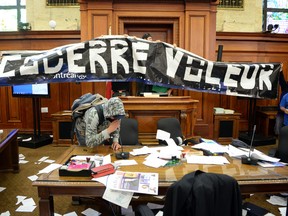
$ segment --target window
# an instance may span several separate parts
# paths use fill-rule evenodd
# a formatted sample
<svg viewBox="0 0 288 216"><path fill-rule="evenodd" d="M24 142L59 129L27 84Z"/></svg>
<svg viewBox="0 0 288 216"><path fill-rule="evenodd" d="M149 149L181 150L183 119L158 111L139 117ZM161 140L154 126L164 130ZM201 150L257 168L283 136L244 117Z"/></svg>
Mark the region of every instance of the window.
<svg viewBox="0 0 288 216"><path fill-rule="evenodd" d="M29 26L26 23L26 0L0 0L0 31L16 31L19 29L23 30L23 28L28 30Z"/></svg>
<svg viewBox="0 0 288 216"><path fill-rule="evenodd" d="M243 1L245 0L219 0L218 8L224 9L228 8L226 9L230 9L234 8L239 9L239 8L243 9Z"/></svg>
<svg viewBox="0 0 288 216"><path fill-rule="evenodd" d="M263 3L263 31L266 32L279 33L283 33L287 34L288 32L288 1L286 0L264 0Z"/></svg>
<svg viewBox="0 0 288 216"><path fill-rule="evenodd" d="M77 0L47 0L47 6L75 6L79 5Z"/></svg>

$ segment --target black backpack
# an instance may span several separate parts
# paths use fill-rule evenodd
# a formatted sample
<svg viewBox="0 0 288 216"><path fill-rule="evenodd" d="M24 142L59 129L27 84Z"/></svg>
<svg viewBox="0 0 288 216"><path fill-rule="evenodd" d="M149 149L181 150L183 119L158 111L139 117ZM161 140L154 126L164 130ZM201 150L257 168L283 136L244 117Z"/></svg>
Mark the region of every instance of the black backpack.
<svg viewBox="0 0 288 216"><path fill-rule="evenodd" d="M99 124L103 123L105 118L104 117L102 104L108 100L99 94L95 94L87 93L80 97L74 100L74 101L71 107L72 113L72 120L71 135L71 139L72 145L74 142L74 134L75 134L80 145L85 145L85 132L86 124L83 118L86 111L90 108L94 106L97 110L97 111L99 118Z"/></svg>

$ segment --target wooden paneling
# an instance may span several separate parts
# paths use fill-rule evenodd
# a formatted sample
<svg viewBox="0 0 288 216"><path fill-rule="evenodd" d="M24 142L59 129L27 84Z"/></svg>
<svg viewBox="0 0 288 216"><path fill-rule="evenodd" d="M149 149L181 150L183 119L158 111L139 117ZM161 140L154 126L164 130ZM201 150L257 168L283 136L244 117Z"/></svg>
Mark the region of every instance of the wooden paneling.
<svg viewBox="0 0 288 216"><path fill-rule="evenodd" d="M6 50L48 50L60 46L80 42L80 31L28 31L26 32L0 32L0 43L1 51ZM34 127L33 123L32 98L13 98L10 85L9 87L0 87L0 100L2 101L0 104L0 128L19 128L21 133L26 132L32 133ZM61 110L65 110L70 109L73 100L81 95L81 86L74 83L50 83L51 91L51 98L47 99L40 99L40 107L48 107L48 113L41 113L41 131L45 133L47 132L51 133L52 129L51 114Z"/></svg>

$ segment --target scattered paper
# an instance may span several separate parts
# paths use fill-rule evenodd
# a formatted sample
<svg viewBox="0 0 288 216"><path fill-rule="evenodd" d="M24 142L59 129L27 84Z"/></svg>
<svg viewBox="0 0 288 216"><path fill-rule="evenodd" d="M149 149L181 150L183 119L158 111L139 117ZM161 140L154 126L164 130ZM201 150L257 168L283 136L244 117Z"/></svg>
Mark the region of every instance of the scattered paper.
<svg viewBox="0 0 288 216"><path fill-rule="evenodd" d="M114 161L115 165L120 166L124 166L135 165L139 164L134 160L116 160L118 161Z"/></svg>
<svg viewBox="0 0 288 216"><path fill-rule="evenodd" d="M91 216L97 216L101 215L101 213L91 208L88 208L80 213L84 214L82 215Z"/></svg>
<svg viewBox="0 0 288 216"><path fill-rule="evenodd" d="M55 160L47 159L48 160L44 160L43 162L52 164L53 162L54 164Z"/></svg>
<svg viewBox="0 0 288 216"><path fill-rule="evenodd" d="M159 129L157 129L156 138L156 139L161 140L168 140L170 137L170 133Z"/></svg>
<svg viewBox="0 0 288 216"><path fill-rule="evenodd" d="M30 198L22 200L22 204L26 206L29 206L36 205L36 204L33 199L34 198Z"/></svg>
<svg viewBox="0 0 288 216"><path fill-rule="evenodd" d="M36 207L37 206L24 205L19 206L16 210L16 212L33 212Z"/></svg>
<svg viewBox="0 0 288 216"><path fill-rule="evenodd" d="M69 212L71 213L67 213L62 216L77 216L77 213L75 212Z"/></svg>
<svg viewBox="0 0 288 216"><path fill-rule="evenodd" d="M285 206L287 205L287 197L283 197L272 195L268 200L267 198L267 202L268 202L274 205Z"/></svg>
<svg viewBox="0 0 288 216"><path fill-rule="evenodd" d="M211 142L205 143L207 142L203 142L192 146L192 148L201 150L201 149L209 151L212 153L224 153L228 151L226 146L221 145L215 142Z"/></svg>
<svg viewBox="0 0 288 216"><path fill-rule="evenodd" d="M8 211L1 213L0 216L10 216L11 215L9 211Z"/></svg>
<svg viewBox="0 0 288 216"><path fill-rule="evenodd" d="M106 186L107 184L107 182L109 175L105 175L107 176L104 176L96 178L92 178L93 181L97 181L101 183Z"/></svg>
<svg viewBox="0 0 288 216"><path fill-rule="evenodd" d="M25 164L29 162L26 160L19 160L19 164Z"/></svg>
<svg viewBox="0 0 288 216"><path fill-rule="evenodd" d="M281 216L286 216L287 207L282 207L278 208L281 214Z"/></svg>
<svg viewBox="0 0 288 216"><path fill-rule="evenodd" d="M231 163L226 159L228 158L221 156L203 156L191 155L187 157L186 156L187 162L187 163L194 164L209 164L222 165Z"/></svg>
<svg viewBox="0 0 288 216"><path fill-rule="evenodd" d="M133 192L126 191L112 190L108 188L107 187L104 193L102 198L110 202L127 209L131 201L133 194Z"/></svg>
<svg viewBox="0 0 288 216"><path fill-rule="evenodd" d="M4 191L6 188L4 187L0 187L0 192Z"/></svg>
<svg viewBox="0 0 288 216"><path fill-rule="evenodd" d="M34 176L29 176L28 179L31 179L29 180L34 181L38 179L38 176L36 175L32 175Z"/></svg>
<svg viewBox="0 0 288 216"><path fill-rule="evenodd" d="M43 169L39 171L37 175L40 174L46 173L50 173L52 171L61 167L63 165L61 164L50 164L50 165Z"/></svg>
<svg viewBox="0 0 288 216"><path fill-rule="evenodd" d="M274 162L262 161L258 161L257 164L265 168L280 167L282 167L286 165L286 163L278 162Z"/></svg>
<svg viewBox="0 0 288 216"><path fill-rule="evenodd" d="M18 195L20 196L16 196L17 200L16 205L20 204L26 197L27 196L22 196Z"/></svg>

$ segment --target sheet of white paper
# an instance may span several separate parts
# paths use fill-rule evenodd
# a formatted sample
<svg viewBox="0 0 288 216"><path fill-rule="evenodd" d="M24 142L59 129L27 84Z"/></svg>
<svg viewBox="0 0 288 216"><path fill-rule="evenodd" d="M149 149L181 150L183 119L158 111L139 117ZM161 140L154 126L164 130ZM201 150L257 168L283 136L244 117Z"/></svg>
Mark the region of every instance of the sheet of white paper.
<svg viewBox="0 0 288 216"><path fill-rule="evenodd" d="M247 156L248 158L248 152L246 151L241 150L243 149L236 148L236 147L232 145L228 145L228 149L227 153L228 153L230 157L241 158L243 156Z"/></svg>
<svg viewBox="0 0 288 216"><path fill-rule="evenodd" d="M220 165L229 164L229 162L225 157L221 156L196 156L192 155L185 158L187 158L187 163L194 164L213 164Z"/></svg>
<svg viewBox="0 0 288 216"><path fill-rule="evenodd" d="M171 138L165 140L167 143L168 147L169 147L172 148L170 147L177 149L177 145L173 139Z"/></svg>
<svg viewBox="0 0 288 216"><path fill-rule="evenodd" d="M158 139L162 140L166 140L170 138L170 133L159 129L157 129L156 138L156 139L160 140Z"/></svg>
<svg viewBox="0 0 288 216"><path fill-rule="evenodd" d="M124 208L128 208L129 205L131 201L133 194L133 192L124 191L112 190L108 188L107 187L104 193L102 198L108 201Z"/></svg>
<svg viewBox="0 0 288 216"><path fill-rule="evenodd" d="M26 197L27 196L22 196L18 195L17 197L16 195L17 200L16 205L17 205L23 201Z"/></svg>
<svg viewBox="0 0 288 216"><path fill-rule="evenodd" d="M109 154L103 157L103 165L108 164L112 163L111 162L111 155Z"/></svg>
<svg viewBox="0 0 288 216"><path fill-rule="evenodd" d="M9 211L8 211L1 213L0 216L10 216L11 215Z"/></svg>
<svg viewBox="0 0 288 216"><path fill-rule="evenodd" d="M137 155L150 154L151 153L151 149L149 147L145 146L144 147L136 149L133 149L131 153L130 151L130 154L136 156Z"/></svg>
<svg viewBox="0 0 288 216"><path fill-rule="evenodd" d="M4 191L6 188L4 187L0 187L0 192Z"/></svg>
<svg viewBox="0 0 288 216"><path fill-rule="evenodd" d="M29 180L34 181L38 179L38 176L36 175L32 175L34 176L29 176L28 179L31 179Z"/></svg>
<svg viewBox="0 0 288 216"><path fill-rule="evenodd" d="M113 162L118 166L124 166L135 165L139 164L134 160L118 160Z"/></svg>
<svg viewBox="0 0 288 216"><path fill-rule="evenodd" d="M50 156L45 156L41 158L37 161L42 162L48 159L49 157Z"/></svg>
<svg viewBox="0 0 288 216"><path fill-rule="evenodd" d="M39 171L37 175L40 174L44 173L48 173L56 169L57 169L63 165L61 164L51 164L49 165L45 168Z"/></svg>
<svg viewBox="0 0 288 216"><path fill-rule="evenodd" d="M33 199L34 198L27 198L29 199L24 199L22 202L22 204L26 206L29 205L29 206L36 205L36 204Z"/></svg>
<svg viewBox="0 0 288 216"><path fill-rule="evenodd" d="M84 214L82 215L91 216L97 216L101 215L101 213L91 208L88 208L80 213Z"/></svg>
<svg viewBox="0 0 288 216"><path fill-rule="evenodd" d="M221 145L217 143L207 143L203 142L192 146L192 148L197 149L203 149L209 151L213 153L223 153L228 151L228 147L226 146Z"/></svg>
<svg viewBox="0 0 288 216"><path fill-rule="evenodd" d="M63 214L63 216L78 216L76 212L71 212L69 213Z"/></svg>
<svg viewBox="0 0 288 216"><path fill-rule="evenodd" d="M26 205L23 205L19 206L16 210L16 212L33 212L36 207L37 206Z"/></svg>
<svg viewBox="0 0 288 216"><path fill-rule="evenodd" d="M53 162L54 164L55 160L49 159L48 159L44 161L43 162L52 164Z"/></svg>
<svg viewBox="0 0 288 216"><path fill-rule="evenodd" d="M106 186L107 184L107 182L109 175L105 175L107 176L104 176L96 178L92 178L93 181L97 181L101 183Z"/></svg>
<svg viewBox="0 0 288 216"><path fill-rule="evenodd" d="M19 164L25 164L29 162L26 160L19 160Z"/></svg>
<svg viewBox="0 0 288 216"><path fill-rule="evenodd" d="M151 167L158 168L162 166L164 166L169 162L166 160L162 159L153 157L153 158L146 159L143 163L145 165Z"/></svg>
<svg viewBox="0 0 288 216"><path fill-rule="evenodd" d="M285 206L287 205L287 197L283 197L272 195L268 200L267 198L267 202L268 202L274 205Z"/></svg>
<svg viewBox="0 0 288 216"><path fill-rule="evenodd" d="M54 212L54 216L62 216L62 215Z"/></svg>
<svg viewBox="0 0 288 216"><path fill-rule="evenodd" d="M273 162L277 162L281 160L280 159L268 156L269 155L266 155L263 153L255 149L254 149L251 154L251 157L256 159L261 160Z"/></svg>
<svg viewBox="0 0 288 216"><path fill-rule="evenodd" d="M25 159L25 156L23 154L19 154L19 159L22 160L20 159Z"/></svg>
<svg viewBox="0 0 288 216"><path fill-rule="evenodd" d="M282 207L278 208L281 214L281 216L286 216L287 207Z"/></svg>

